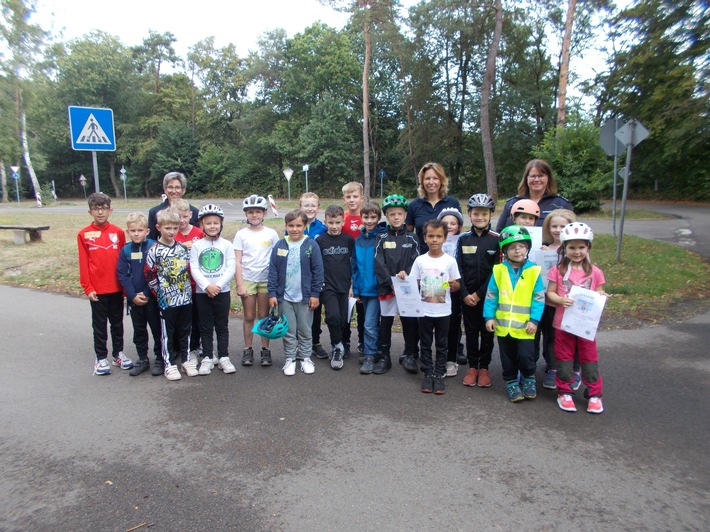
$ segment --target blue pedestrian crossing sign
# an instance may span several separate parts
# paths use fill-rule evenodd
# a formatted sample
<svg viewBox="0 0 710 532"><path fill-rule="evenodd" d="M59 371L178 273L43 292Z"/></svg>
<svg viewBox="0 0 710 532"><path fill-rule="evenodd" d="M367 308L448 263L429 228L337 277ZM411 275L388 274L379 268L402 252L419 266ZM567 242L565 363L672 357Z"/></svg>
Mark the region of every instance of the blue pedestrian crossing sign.
<svg viewBox="0 0 710 532"><path fill-rule="evenodd" d="M68 109L72 149L79 151L116 151L113 113L112 109L69 106Z"/></svg>

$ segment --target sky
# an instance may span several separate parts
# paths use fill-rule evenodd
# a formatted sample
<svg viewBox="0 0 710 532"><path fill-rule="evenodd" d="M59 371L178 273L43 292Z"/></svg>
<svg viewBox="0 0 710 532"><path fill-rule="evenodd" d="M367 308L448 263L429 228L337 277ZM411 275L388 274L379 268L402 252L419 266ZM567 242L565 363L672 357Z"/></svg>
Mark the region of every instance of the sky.
<svg viewBox="0 0 710 532"><path fill-rule="evenodd" d="M253 1L201 0L197 1L175 0L121 0L117 1L95 0L38 0L36 13L32 20L54 34L63 33L63 41L80 37L95 29L101 30L117 36L127 46L139 45L151 30L158 33L171 32L178 39L174 46L178 55L185 57L190 46L209 36L215 36L215 46L219 48L231 43L235 45L239 55L243 57L251 50L256 50L259 37L268 31L277 28L285 29L290 38L318 20L336 28L342 28L349 16L323 5L317 0L263 0ZM416 0L403 0L402 5L413 5Z"/></svg>

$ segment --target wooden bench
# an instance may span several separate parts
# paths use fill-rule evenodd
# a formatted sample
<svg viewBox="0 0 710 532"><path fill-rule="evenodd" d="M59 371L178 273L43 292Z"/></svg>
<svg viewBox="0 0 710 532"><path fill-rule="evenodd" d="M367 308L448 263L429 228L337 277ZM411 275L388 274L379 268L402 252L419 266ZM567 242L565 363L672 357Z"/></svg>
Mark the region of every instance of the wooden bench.
<svg viewBox="0 0 710 532"><path fill-rule="evenodd" d="M7 230L14 230L14 235L13 240L15 245L24 245L26 242L26 236L29 235L31 242L35 242L42 241L42 230L50 230L50 226L30 226L0 225L0 229Z"/></svg>

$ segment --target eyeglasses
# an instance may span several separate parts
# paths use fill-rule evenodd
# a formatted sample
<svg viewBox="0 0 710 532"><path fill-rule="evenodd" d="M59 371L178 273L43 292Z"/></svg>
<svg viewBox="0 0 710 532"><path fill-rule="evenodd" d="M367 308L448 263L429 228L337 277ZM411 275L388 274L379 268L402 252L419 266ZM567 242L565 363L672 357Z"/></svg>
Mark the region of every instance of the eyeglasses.
<svg viewBox="0 0 710 532"><path fill-rule="evenodd" d="M541 181L547 178L547 175L541 174L529 174L527 179Z"/></svg>
<svg viewBox="0 0 710 532"><path fill-rule="evenodd" d="M166 191L173 192L183 190L183 187L181 186L169 186L165 188Z"/></svg>
<svg viewBox="0 0 710 532"><path fill-rule="evenodd" d="M106 206L95 206L91 208L92 213L93 212L108 212L110 209L110 207Z"/></svg>

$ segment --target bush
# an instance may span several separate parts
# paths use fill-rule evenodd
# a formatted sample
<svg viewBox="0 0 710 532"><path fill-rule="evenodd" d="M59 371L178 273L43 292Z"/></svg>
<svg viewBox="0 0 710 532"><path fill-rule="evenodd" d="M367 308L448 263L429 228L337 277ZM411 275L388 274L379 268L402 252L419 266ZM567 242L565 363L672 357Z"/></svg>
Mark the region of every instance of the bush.
<svg viewBox="0 0 710 532"><path fill-rule="evenodd" d="M559 189L559 194L567 198L573 205L577 213L599 210L602 196L611 192L613 164L602 149L599 142L599 129L592 124L583 123L571 124L564 128L548 130L542 143L532 149L532 156L548 161L552 166Z"/></svg>

